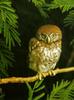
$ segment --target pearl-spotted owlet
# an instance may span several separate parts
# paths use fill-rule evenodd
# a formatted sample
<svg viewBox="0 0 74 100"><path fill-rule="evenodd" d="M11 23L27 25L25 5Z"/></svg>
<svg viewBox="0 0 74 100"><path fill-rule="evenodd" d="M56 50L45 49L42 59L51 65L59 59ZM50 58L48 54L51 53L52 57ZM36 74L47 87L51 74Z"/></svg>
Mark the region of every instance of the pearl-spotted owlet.
<svg viewBox="0 0 74 100"><path fill-rule="evenodd" d="M42 73L44 72L48 72L54 69L60 57L61 51L62 34L62 33L59 27L55 25L51 25L47 24L49 25L44 25L39 28L36 33L35 37L30 40L29 45L29 68L30 68L35 71L38 72L39 76L39 79L43 78L42 77Z"/></svg>

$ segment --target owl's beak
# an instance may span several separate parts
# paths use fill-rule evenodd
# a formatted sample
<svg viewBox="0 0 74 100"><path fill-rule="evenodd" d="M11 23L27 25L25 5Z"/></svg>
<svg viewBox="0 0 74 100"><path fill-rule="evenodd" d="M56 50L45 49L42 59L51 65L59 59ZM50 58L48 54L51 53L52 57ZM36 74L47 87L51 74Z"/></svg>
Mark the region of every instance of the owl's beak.
<svg viewBox="0 0 74 100"><path fill-rule="evenodd" d="M47 42L50 43L51 42L50 37L48 37Z"/></svg>

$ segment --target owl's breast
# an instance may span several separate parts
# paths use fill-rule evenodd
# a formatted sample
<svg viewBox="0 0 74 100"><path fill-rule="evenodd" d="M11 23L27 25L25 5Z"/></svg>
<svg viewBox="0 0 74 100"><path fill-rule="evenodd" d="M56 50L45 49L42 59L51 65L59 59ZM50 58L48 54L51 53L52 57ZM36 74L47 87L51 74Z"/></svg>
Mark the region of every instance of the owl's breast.
<svg viewBox="0 0 74 100"><path fill-rule="evenodd" d="M60 58L61 48L59 47L55 47L51 49L46 47L42 47L38 49L41 49L39 51L43 60L46 61L51 61L55 62L55 60L58 60L59 56Z"/></svg>

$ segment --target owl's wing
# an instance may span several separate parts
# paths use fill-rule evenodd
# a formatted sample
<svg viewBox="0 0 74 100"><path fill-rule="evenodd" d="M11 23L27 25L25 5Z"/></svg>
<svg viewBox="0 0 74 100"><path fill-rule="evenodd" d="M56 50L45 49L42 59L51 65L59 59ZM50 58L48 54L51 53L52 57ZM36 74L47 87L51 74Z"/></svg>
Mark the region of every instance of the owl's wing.
<svg viewBox="0 0 74 100"><path fill-rule="evenodd" d="M37 62L39 62L36 60L40 60L38 58L37 52L37 48L39 44L39 42L36 38L32 38L29 43L29 68L31 68L33 70L38 72Z"/></svg>
<svg viewBox="0 0 74 100"><path fill-rule="evenodd" d="M33 49L37 48L37 47L39 43L39 42L36 38L32 38L29 43L29 51L30 53Z"/></svg>

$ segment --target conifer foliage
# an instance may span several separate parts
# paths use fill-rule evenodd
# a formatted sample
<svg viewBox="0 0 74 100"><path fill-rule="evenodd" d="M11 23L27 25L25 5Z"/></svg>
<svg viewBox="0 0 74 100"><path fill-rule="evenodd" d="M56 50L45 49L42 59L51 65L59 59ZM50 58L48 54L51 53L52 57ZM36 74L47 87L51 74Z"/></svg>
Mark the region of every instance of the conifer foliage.
<svg viewBox="0 0 74 100"><path fill-rule="evenodd" d="M14 47L16 42L20 45L21 45L21 41L19 35L20 35L17 30L18 29L18 25L17 18L18 18L16 14L15 10L12 6L12 4L11 0L0 0L0 72L5 73L5 70L4 69L10 65L12 65L12 63L14 60L14 56L12 52L11 53L11 48L13 45Z"/></svg>

